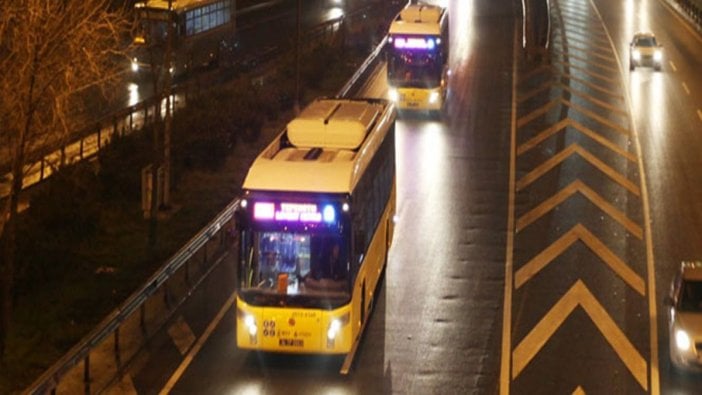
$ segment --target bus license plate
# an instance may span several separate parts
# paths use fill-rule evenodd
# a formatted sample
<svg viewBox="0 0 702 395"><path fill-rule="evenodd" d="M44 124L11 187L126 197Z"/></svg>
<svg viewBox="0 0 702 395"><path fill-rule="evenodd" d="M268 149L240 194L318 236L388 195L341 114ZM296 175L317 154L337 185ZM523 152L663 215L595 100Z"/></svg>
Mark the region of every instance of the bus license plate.
<svg viewBox="0 0 702 395"><path fill-rule="evenodd" d="M279 339L279 345L282 346L286 346L303 347L303 340L301 339Z"/></svg>

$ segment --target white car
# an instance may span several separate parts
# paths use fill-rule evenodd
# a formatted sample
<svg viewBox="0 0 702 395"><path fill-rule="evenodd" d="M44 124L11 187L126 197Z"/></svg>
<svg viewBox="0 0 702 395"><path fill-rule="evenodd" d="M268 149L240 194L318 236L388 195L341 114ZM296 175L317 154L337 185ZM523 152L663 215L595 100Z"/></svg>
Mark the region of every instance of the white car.
<svg viewBox="0 0 702 395"><path fill-rule="evenodd" d="M702 371L702 261L687 261L682 262L671 285L670 292L665 302L668 313L670 359L673 365L677 368L685 370Z"/></svg>
<svg viewBox="0 0 702 395"><path fill-rule="evenodd" d="M659 45L654 34L649 32L640 32L635 34L630 44L630 55L629 66L630 70L634 70L638 66L647 66L652 67L657 71L661 70L663 59L663 53L662 46Z"/></svg>

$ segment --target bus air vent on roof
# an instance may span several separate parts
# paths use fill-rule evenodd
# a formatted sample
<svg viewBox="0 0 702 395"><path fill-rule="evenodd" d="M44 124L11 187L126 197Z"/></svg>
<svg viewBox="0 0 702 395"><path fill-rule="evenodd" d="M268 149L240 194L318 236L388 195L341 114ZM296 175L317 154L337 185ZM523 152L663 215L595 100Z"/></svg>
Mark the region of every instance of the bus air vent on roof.
<svg viewBox="0 0 702 395"><path fill-rule="evenodd" d="M313 102L297 117L289 123L287 128L289 141L298 148L314 148L357 149L364 140L368 132L373 126L377 118L382 111L382 105L363 102L327 99Z"/></svg>

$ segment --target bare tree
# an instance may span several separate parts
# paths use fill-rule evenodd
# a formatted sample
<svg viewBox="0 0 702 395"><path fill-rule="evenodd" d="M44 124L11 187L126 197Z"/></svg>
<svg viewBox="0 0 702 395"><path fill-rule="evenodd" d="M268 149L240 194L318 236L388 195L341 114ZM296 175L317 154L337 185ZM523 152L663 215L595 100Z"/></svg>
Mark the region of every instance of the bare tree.
<svg viewBox="0 0 702 395"><path fill-rule="evenodd" d="M33 152L48 144L54 144L66 139L79 122L76 116L96 94L105 94L115 84L126 64L122 61L128 42L127 37L131 24L124 11L110 9L110 0L2 0L0 4L0 128L0 152L9 152L9 158L0 159L0 167L8 166L12 176L11 190L9 196L0 209L0 238L3 248L0 257L0 358L4 356L6 339L12 318L13 290L15 274L18 205L25 169L31 160Z"/></svg>

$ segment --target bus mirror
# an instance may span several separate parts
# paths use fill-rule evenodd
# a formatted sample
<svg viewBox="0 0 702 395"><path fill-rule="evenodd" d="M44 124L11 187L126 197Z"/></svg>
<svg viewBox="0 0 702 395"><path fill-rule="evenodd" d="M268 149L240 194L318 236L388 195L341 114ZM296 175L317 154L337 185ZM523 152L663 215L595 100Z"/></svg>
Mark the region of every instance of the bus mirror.
<svg viewBox="0 0 702 395"><path fill-rule="evenodd" d="M247 219L245 214L243 210L239 209L237 209L234 214L235 223L235 227L237 231L239 231L243 230L248 227Z"/></svg>

